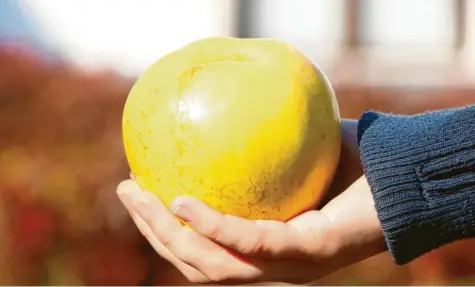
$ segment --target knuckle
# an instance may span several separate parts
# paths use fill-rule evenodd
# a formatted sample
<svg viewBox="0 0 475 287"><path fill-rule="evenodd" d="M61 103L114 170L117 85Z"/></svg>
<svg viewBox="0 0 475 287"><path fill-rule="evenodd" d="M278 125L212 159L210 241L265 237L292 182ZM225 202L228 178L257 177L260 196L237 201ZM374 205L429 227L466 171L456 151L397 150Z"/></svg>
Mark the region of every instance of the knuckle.
<svg viewBox="0 0 475 287"><path fill-rule="evenodd" d="M245 255L252 255L259 254L263 253L264 249L263 245L261 241L254 241L256 242L251 242L237 246L237 251Z"/></svg>
<svg viewBox="0 0 475 287"><path fill-rule="evenodd" d="M222 230L221 225L219 220L209 221L203 228L201 228L203 235L213 240L218 240L221 238Z"/></svg>
<svg viewBox="0 0 475 287"><path fill-rule="evenodd" d="M268 232L264 229L260 228L256 228L257 231L254 236L246 237L241 237L239 246L237 246L237 250L241 253L247 255L260 254L265 252L266 251L266 247L264 243L264 242L268 241Z"/></svg>

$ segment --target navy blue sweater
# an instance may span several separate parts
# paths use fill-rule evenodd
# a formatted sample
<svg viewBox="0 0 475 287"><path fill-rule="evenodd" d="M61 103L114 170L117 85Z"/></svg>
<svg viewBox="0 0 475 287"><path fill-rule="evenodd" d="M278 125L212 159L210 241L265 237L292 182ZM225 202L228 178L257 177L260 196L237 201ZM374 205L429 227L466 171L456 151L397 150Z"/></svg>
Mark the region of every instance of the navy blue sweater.
<svg viewBox="0 0 475 287"><path fill-rule="evenodd" d="M358 128L358 141L364 171L373 194L378 215L385 237L387 246L397 264L404 264L442 245L458 240L475 236L475 105L468 107L434 112L411 116L398 116L373 112L365 112L359 121Z"/></svg>

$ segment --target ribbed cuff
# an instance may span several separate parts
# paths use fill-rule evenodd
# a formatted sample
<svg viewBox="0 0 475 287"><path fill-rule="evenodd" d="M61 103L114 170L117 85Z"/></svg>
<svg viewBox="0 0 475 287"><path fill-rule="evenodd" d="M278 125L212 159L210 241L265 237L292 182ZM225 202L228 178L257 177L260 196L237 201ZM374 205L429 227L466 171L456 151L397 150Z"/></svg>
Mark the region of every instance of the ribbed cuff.
<svg viewBox="0 0 475 287"><path fill-rule="evenodd" d="M475 105L470 107L434 112L413 116L397 116L373 112L365 112L359 121L358 138L361 159L365 173L373 194L378 215L386 239L387 247L397 264L405 264L419 256L452 241L475 236Z"/></svg>

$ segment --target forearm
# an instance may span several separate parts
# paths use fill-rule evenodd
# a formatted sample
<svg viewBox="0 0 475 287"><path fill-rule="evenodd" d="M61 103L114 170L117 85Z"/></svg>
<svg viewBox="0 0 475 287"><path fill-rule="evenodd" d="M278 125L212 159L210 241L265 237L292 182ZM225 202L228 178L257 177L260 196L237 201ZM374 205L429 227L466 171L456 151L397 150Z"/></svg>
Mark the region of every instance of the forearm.
<svg viewBox="0 0 475 287"><path fill-rule="evenodd" d="M443 111L410 117L388 115L370 112L364 114L359 122L359 145L363 167L374 197L377 212L386 239L386 243L396 262L400 264L406 263L423 254L444 244L460 239L475 236L475 105L462 109Z"/></svg>

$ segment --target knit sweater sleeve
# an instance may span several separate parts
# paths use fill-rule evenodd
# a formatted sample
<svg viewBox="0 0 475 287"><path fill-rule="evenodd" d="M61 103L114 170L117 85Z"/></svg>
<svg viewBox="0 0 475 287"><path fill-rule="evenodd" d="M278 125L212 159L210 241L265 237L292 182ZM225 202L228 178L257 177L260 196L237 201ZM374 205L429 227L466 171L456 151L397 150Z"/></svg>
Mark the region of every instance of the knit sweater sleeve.
<svg viewBox="0 0 475 287"><path fill-rule="evenodd" d="M464 238L475 237L475 105L462 108L439 111L412 116L398 116L374 112L364 112L358 124L358 140L361 158L365 174L372 191L378 216L385 236L387 247L397 264L405 264L422 255L445 244Z"/></svg>

